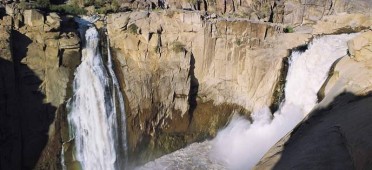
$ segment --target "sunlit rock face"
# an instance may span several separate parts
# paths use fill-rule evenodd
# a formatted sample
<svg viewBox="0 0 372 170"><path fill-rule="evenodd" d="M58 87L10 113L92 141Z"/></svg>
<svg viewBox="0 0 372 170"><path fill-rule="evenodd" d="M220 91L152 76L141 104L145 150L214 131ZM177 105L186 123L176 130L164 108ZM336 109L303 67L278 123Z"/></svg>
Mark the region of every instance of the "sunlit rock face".
<svg viewBox="0 0 372 170"><path fill-rule="evenodd" d="M300 35L278 34L282 31L274 25L263 23L253 23L246 20L227 20L221 19L203 20L202 15L194 12L163 11L150 13L140 12L113 14L109 16L107 26L114 57L117 62L117 69L122 75L123 90L128 100L128 114L130 146L137 151L141 143L154 149L170 151L193 141L215 135L218 128L222 127L227 121L232 112L248 113L264 106L270 106L275 98L273 94L277 89L278 80L281 74L283 59L289 55L289 49L306 43L311 36L306 34ZM146 153L147 156L157 152Z"/></svg>
<svg viewBox="0 0 372 170"><path fill-rule="evenodd" d="M309 45L308 49L304 52L293 52L290 58L288 72L286 77L285 92L285 98L278 111L273 114L267 107L255 112L251 115L253 123L241 117L234 117L227 127L220 131L214 139L203 143L190 145L187 148L162 157L138 169L148 169L152 167L157 167L158 169L167 168L203 166L212 169L216 167L219 169L251 169L270 148L273 145L283 136L296 126L314 107L317 103L317 93L328 76L328 72L335 61L345 55L346 55L347 41L355 37L355 34L348 35L336 35L326 36L314 39ZM196 154L200 152L204 154Z"/></svg>
<svg viewBox="0 0 372 170"><path fill-rule="evenodd" d="M199 11L179 11L172 7L173 1L164 1L170 9L166 10L121 13L108 15L107 26L114 57L118 66L117 70L124 78L119 78L128 101L129 136L131 149L144 157L156 157L192 142L214 136L219 128L226 123L232 112L236 111L247 115L260 109L265 106L271 106L272 111L278 108L283 92L283 76L286 70L283 64L284 59L289 56L291 49L308 43L313 35L346 33L359 31L368 28L371 19L363 1L354 1L346 4L334 4L330 7L330 1L315 1L308 4L303 4L291 1L277 2L266 1L261 4L262 9L268 3L272 8L268 11L274 11L273 15L266 20L247 17L219 17ZM245 5L259 9L256 1L249 2L236 3L235 10ZM292 26L295 33L283 34L283 28ZM145 153L147 147L158 151ZM356 8L363 12L359 14L352 13ZM301 21L291 18L297 14ZM352 14L340 14L347 11ZM262 22L269 20L274 23ZM213 10L211 5L208 10ZM141 149L141 144L146 146ZM226 1L226 4L234 1ZM315 5L318 9L312 9ZM316 5L323 4L321 7Z"/></svg>

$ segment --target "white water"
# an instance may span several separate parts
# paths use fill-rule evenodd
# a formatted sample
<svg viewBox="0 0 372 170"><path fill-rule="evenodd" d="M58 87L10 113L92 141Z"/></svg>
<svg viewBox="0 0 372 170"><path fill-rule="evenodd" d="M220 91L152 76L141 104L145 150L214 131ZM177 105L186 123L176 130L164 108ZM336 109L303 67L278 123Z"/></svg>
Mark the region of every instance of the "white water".
<svg viewBox="0 0 372 170"><path fill-rule="evenodd" d="M121 163L121 164L125 164L120 166L123 167L128 164L128 154L127 156L128 151L127 140L126 119L125 108L124 99L122 93L121 93L119 84L116 76L114 72L113 67L112 61L111 52L109 44L109 40L107 37L107 44L108 58L107 67L109 71L111 77L112 83L112 98L113 108L117 108L117 104L118 104L120 116L119 114L119 125L117 135L118 133L120 137L119 142L121 145L117 147L123 150L122 151L121 155L124 159ZM115 100L118 99L118 101Z"/></svg>
<svg viewBox="0 0 372 170"><path fill-rule="evenodd" d="M219 164L222 165L211 169L224 169L243 170L252 168L269 149L282 137L295 127L314 107L317 103L317 93L328 76L328 72L333 63L339 58L347 54L347 41L356 35L332 35L314 39L307 50L303 53L295 52L291 56L288 73L286 78L285 95L285 100L281 105L278 111L272 115L267 107L252 113L253 123L236 115L226 128L220 131L214 140L198 144L193 144L187 149L180 150L168 155L162 157L141 167L140 169L162 169L165 167L176 167L181 166L195 167L189 161L183 161L189 159L196 160L207 169ZM195 152L209 153L200 155L195 155ZM206 160L205 155L208 155L208 161L202 161ZM176 157L183 157L181 160Z"/></svg>
<svg viewBox="0 0 372 170"><path fill-rule="evenodd" d="M126 152L127 148L125 116L123 98L119 90L119 85L113 70L112 71L111 55L109 51L107 66L108 72L107 72L98 47L99 43L99 35L97 29L91 24L84 22L79 22L81 27L81 33L85 39L83 42L82 57L82 62L76 70L73 85L73 90L74 94L68 103L67 108L69 109L68 120L70 127L70 138L74 140L76 148L75 156L84 170L105 170L122 169L126 162L127 157Z"/></svg>

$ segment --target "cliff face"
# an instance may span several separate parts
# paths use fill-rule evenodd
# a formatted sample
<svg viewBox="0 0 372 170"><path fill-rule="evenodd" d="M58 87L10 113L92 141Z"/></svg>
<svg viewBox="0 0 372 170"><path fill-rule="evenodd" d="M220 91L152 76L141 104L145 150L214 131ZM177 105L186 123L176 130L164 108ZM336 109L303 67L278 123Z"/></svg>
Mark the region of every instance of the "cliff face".
<svg viewBox="0 0 372 170"><path fill-rule="evenodd" d="M127 98L127 111L131 152L134 152L134 159L138 158L144 161L182 147L189 143L207 138L215 135L217 130L225 124L232 113L237 112L249 115L250 112L269 106L274 110L280 101L284 82L282 81L286 71L285 67L286 57L290 55L290 50L305 44L311 39L313 35L357 32L371 27L370 5L366 0L358 1L313 1L309 2L289 1L280 2L276 1L258 1L250 2L219 1L215 3L204 1L191 6L194 2L172 1L164 1L163 7L174 9L110 14L107 19L107 27L111 44L116 62L116 70L121 78L122 89ZM268 10L267 17L251 17L241 13L245 9L251 8L251 16L266 6ZM296 33L284 34L285 26L293 27ZM130 6L140 1L123 4L131 8L146 9L145 5L136 7ZM220 17L208 12L215 12L224 16ZM192 9L198 11L186 11L178 9ZM248 17L243 20L239 17ZM360 14L352 13L356 11Z"/></svg>
<svg viewBox="0 0 372 170"><path fill-rule="evenodd" d="M114 14L108 17L107 26L111 43L117 63L117 70L122 79L123 91L127 97L127 110L130 145L135 152L152 152L146 153L147 157L156 150L168 152L183 146L188 143L215 135L218 128L222 127L227 121L230 114L234 112L246 113L273 104L275 100L274 93L277 89L278 82L281 74L283 59L289 55L289 49L305 44L311 36L306 34L279 35L281 28L273 24L251 22L247 20L205 19L203 15L193 12L163 11L150 13L144 12L137 12ZM289 38L292 43L285 43Z"/></svg>
<svg viewBox="0 0 372 170"><path fill-rule="evenodd" d="M310 166L316 169L369 169L372 165L369 159L371 155L371 140L369 134L372 130L372 128L369 122L372 114L370 106L372 85L370 81L372 77L371 72L371 64L372 30L362 33L348 43L350 55L342 58L334 64L334 68L329 78L325 83L321 91L323 99L313 111L290 133L284 137L268 151L255 168L256 169L273 169L294 168L303 169Z"/></svg>
<svg viewBox="0 0 372 170"><path fill-rule="evenodd" d="M143 0L136 0L132 1L126 0L119 0L121 6L133 9L150 9L154 8L169 9L177 9L196 10L227 15L233 15L233 17L239 17L248 18L252 20L259 20L280 23L292 24L296 25L314 23L323 18L323 16L346 12L349 13L361 13L369 15L371 14L371 3L367 0L343 0L339 1L329 0L286 0L282 1L270 0L159 0L151 0L147 1Z"/></svg>
<svg viewBox="0 0 372 170"><path fill-rule="evenodd" d="M236 112L249 116L250 112L267 107L275 110L283 97L282 93L286 71L286 61L292 49L302 46L309 42L314 35L348 33L371 29L371 3L367 0L313 0L309 1L289 0L282 1L266 0L166 0L162 1L122 0L120 5L134 10L130 12L106 15L108 35L115 62L115 70L120 82L126 105L131 160L138 159L145 161L173 151L193 142L213 137L221 127L225 125L231 114ZM0 20L0 73L1 137L0 167L7 169L33 168L36 164L36 169L59 169L59 156L62 142L66 142L65 152L71 154L73 150L68 143L64 104L71 92L73 73L80 60L80 42L72 17L60 16L54 13L46 14L33 10L22 11L11 5L6 5L6 15ZM319 95L327 100L328 96L336 96L335 87L348 86L352 92L359 95L364 94L370 90L369 77L357 76L360 70L366 75L370 74L368 59L359 56L371 50L364 33L363 37L351 44L350 54L353 58L345 57L338 62L332 74ZM66 163L73 163L73 159L67 158ZM100 28L104 23L96 23Z"/></svg>
<svg viewBox="0 0 372 170"><path fill-rule="evenodd" d="M79 39L75 32L75 28L70 26L71 22L64 18L60 18L57 14L52 13L47 15L35 10L28 10L24 11L18 10L16 6L8 5L7 10L8 16L4 16L1 21L1 37L0 41L1 47L1 84L0 88L1 114L1 140L5 145L1 145L0 164L1 169L29 169L34 168L37 163L36 169L56 169L57 156L60 152L60 114L56 111L64 102L71 84L70 80L75 68L80 63L79 44Z"/></svg>

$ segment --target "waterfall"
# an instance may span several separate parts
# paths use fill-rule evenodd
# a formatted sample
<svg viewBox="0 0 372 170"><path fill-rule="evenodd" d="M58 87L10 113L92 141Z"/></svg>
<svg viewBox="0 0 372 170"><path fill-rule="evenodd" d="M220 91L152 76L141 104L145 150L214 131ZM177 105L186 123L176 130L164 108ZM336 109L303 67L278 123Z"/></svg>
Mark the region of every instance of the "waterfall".
<svg viewBox="0 0 372 170"><path fill-rule="evenodd" d="M326 79L329 71L333 63L338 59L347 54L347 41L353 38L355 34L344 34L340 35L329 35L314 39L305 52L293 52L289 62L289 70L286 78L285 93L286 97L276 113L272 114L267 106L255 112L252 115L253 123L239 116L235 116L226 128L220 131L212 141L207 141L203 143L190 145L189 147L164 156L138 169L158 169L180 167L193 167L202 165L206 167L216 167L216 165L224 165L214 169L224 169L243 170L252 168L269 149L282 137L295 127L314 107L317 103L317 93ZM200 152L209 154L194 154ZM208 159L204 158L208 155Z"/></svg>
<svg viewBox="0 0 372 170"><path fill-rule="evenodd" d="M99 34L96 28L89 21L80 19L78 21L80 29L81 38L83 42L82 57L82 61L76 70L73 82L73 95L67 104L69 129L70 133L70 138L73 139L76 149L74 154L75 158L80 164L82 169L89 170L106 170L123 169L127 162L127 150L126 127L124 103L123 97L121 93L117 79L112 68L111 54L108 47L108 59L106 67L105 66L99 48Z"/></svg>
<svg viewBox="0 0 372 170"><path fill-rule="evenodd" d="M123 151L121 155L124 159L124 161L120 163L123 165L120 167L124 167L128 162L128 154L127 156L128 151L127 140L126 119L125 109L124 98L120 90L120 87L116 76L113 69L112 59L110 47L109 43L109 39L107 36L107 46L108 56L107 67L109 71L110 77L111 75L112 85L112 98L114 106L113 108L117 108L117 103L119 108L118 113L120 113L119 118L119 126L118 128L119 140L121 144L118 148ZM115 101L116 98L119 101Z"/></svg>
<svg viewBox="0 0 372 170"><path fill-rule="evenodd" d="M268 108L264 108L252 114L253 123L241 118L236 118L223 130L219 132L217 136L213 141L213 146L211 156L218 160L223 162L230 169L243 169L252 168L269 149L282 137L297 125L314 107L317 103L317 93L328 76L328 73L333 63L338 59L347 54L347 41L356 35L352 35L342 34L344 35L334 35L324 36L320 38L316 38L309 46L308 50L302 53L295 51L290 58L288 73L286 78L285 93L286 98L279 108L277 112L272 115ZM229 146L227 150L225 146Z"/></svg>

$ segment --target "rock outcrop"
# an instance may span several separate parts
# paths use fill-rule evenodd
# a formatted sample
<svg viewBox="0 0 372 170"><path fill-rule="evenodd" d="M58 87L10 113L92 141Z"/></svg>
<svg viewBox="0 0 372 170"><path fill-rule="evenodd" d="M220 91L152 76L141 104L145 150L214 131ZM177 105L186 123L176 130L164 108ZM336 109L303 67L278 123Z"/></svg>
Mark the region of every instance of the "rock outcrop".
<svg viewBox="0 0 372 170"><path fill-rule="evenodd" d="M62 113L56 111L66 100L68 91L71 85L74 70L80 61L79 40L77 36L72 39L65 39L61 32L70 32L76 28L67 26L70 21L67 19L61 20L57 14L53 13L46 16L41 12L36 10L29 10L23 11L14 6L7 10L8 16L4 16L1 20L0 45L1 69L0 93L1 109L0 115L1 141L3 142L0 149L0 169L59 169L58 165L61 146L60 118ZM67 49L61 46L66 44L74 44L75 46L69 45Z"/></svg>

